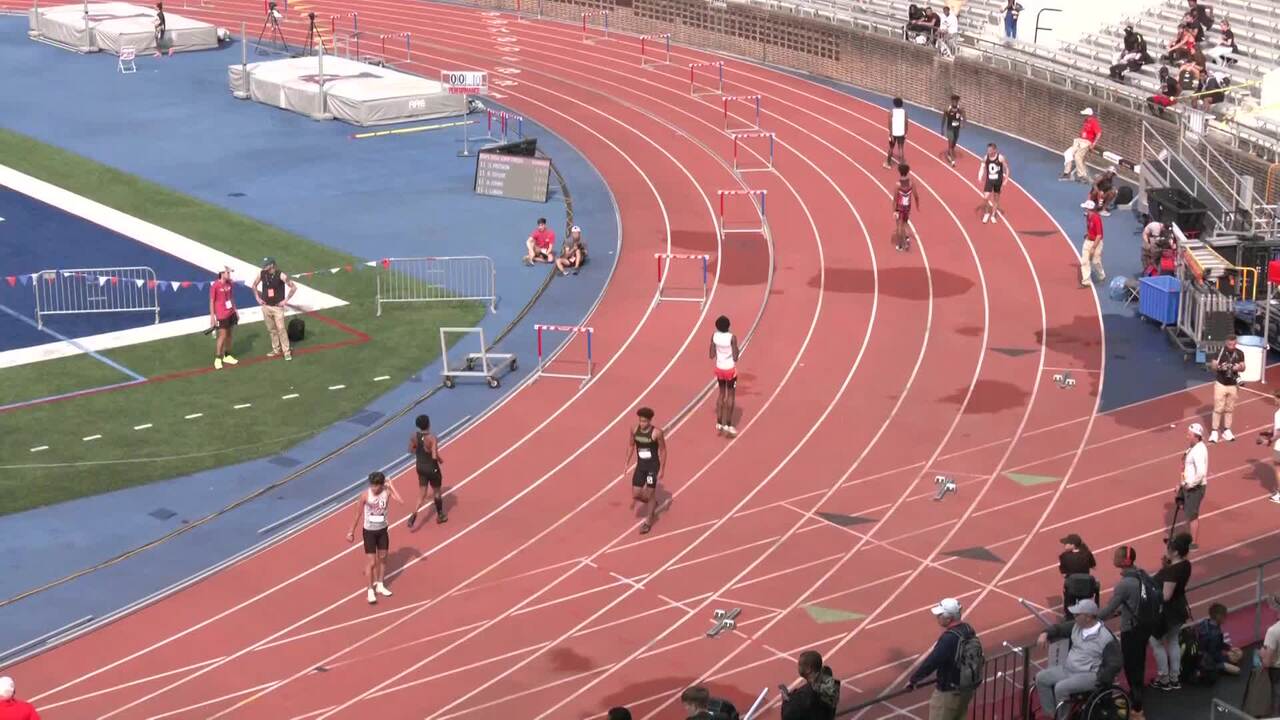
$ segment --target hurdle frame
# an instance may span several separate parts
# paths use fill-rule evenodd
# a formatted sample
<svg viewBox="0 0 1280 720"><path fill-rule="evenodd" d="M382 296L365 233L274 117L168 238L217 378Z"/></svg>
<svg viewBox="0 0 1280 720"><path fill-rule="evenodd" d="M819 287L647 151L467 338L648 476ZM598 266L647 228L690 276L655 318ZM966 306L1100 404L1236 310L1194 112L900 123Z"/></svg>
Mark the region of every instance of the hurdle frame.
<svg viewBox="0 0 1280 720"><path fill-rule="evenodd" d="M689 67L691 96L698 97L713 95L723 95L724 89L724 61L690 63ZM706 67L716 67L717 86L716 89L705 88L700 89L696 83L696 69Z"/></svg>
<svg viewBox="0 0 1280 720"><path fill-rule="evenodd" d="M584 43L593 43L595 39L589 32L595 27L589 24L589 19L596 16L601 16L601 25L599 29L601 33L600 39L609 40L609 11L605 10L582 12L582 23L581 27Z"/></svg>
<svg viewBox="0 0 1280 720"><path fill-rule="evenodd" d="M773 171L774 165L775 133L763 131L750 131L746 132L735 132L731 134L733 141L733 147L732 158L734 171L738 173ZM768 138L768 158L764 158L766 163L765 167L741 167L739 159L740 140L752 138Z"/></svg>
<svg viewBox="0 0 1280 720"><path fill-rule="evenodd" d="M649 67L656 67L661 65L670 64L671 56L671 32L646 35L640 36L640 65L642 68ZM664 40L665 56L663 60L648 61L647 52L647 43L655 40Z"/></svg>
<svg viewBox="0 0 1280 720"><path fill-rule="evenodd" d="M527 14L523 9L523 0L515 0L515 13L519 22L525 22ZM536 4L536 14L533 16L537 19L542 19L543 15L542 0L535 0Z"/></svg>
<svg viewBox="0 0 1280 720"><path fill-rule="evenodd" d="M410 32L394 32L396 33L383 34L379 35L381 47L381 53L384 63L390 64L390 57L387 53L387 47L386 42L387 38L403 38L405 41L405 49L406 53L405 58L406 63L412 62L411 38L412 36Z"/></svg>
<svg viewBox="0 0 1280 720"><path fill-rule="evenodd" d="M484 377L490 388L498 388L501 382L496 373L505 365L513 372L517 369L517 359L515 354L490 352L486 343L484 329L480 327L461 328L457 327L439 327L441 346L442 382L445 387L451 389L455 386L455 377ZM449 334L459 335L464 334L473 335L478 333L480 340L480 351L466 354L464 369L449 367L447 338ZM481 370L474 369L478 361Z"/></svg>
<svg viewBox="0 0 1280 720"><path fill-rule="evenodd" d="M375 277L375 294L376 316L381 316L383 303L443 302L452 301L487 301L491 313L496 313L498 298L496 292L496 271L492 257L477 256L432 256L383 258ZM453 279L461 279L464 292L452 294ZM418 272L404 270L412 263L421 263L424 267ZM465 267L450 275L453 265ZM481 288L487 292L465 292L472 288ZM435 276L443 276L444 284L435 280ZM448 263L445 267L438 269L434 265ZM402 269L395 270L398 263Z"/></svg>
<svg viewBox="0 0 1280 720"><path fill-rule="evenodd" d="M102 268L59 268L42 270L34 275L32 282L35 304L35 318L38 329L44 329L44 316L139 312L152 312L154 317L153 324L160 323L159 292L155 271L146 265ZM67 309L68 301L78 301L85 309ZM65 287L61 281L71 279L82 281L79 285ZM91 302L105 302L109 307L89 308ZM122 305L135 301L127 308Z"/></svg>
<svg viewBox="0 0 1280 720"><path fill-rule="evenodd" d="M729 133L760 130L762 96L758 95L749 95L747 96L723 96L723 102L724 128L725 132ZM743 127L731 127L730 122L731 117L729 108L731 102L754 102L754 124Z"/></svg>
<svg viewBox="0 0 1280 720"><path fill-rule="evenodd" d="M589 326L561 325L553 324L535 324L537 358L538 358L536 374L540 377L575 379L580 380L583 385L593 376L594 368L592 345L594 329ZM549 360L544 357L543 332L569 332L571 341L573 335L585 335L586 349L586 370L585 374L562 372L549 372L545 369Z"/></svg>
<svg viewBox="0 0 1280 720"><path fill-rule="evenodd" d="M654 253L657 264L657 285L656 302L697 302L700 307L705 305L709 295L709 264L711 256L706 254L674 253ZM693 297L674 295L665 295L663 291L665 286L664 282L668 273L666 271L673 260L696 260L701 262L702 276L702 293L700 297Z"/></svg>
<svg viewBox="0 0 1280 720"><path fill-rule="evenodd" d="M734 233L747 233L754 234L763 233L767 222L766 207L766 201L767 191L763 189L739 189L735 190L718 190L719 200L719 231L722 236ZM725 223L725 215L726 197L747 196L758 211L761 224L757 227L727 227Z"/></svg>

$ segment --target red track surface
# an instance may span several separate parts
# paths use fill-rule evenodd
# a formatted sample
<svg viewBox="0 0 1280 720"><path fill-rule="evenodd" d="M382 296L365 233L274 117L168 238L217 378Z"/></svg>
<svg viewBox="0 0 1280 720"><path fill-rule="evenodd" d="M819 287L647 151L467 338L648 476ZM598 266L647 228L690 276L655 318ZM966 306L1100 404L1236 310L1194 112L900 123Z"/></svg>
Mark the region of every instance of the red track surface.
<svg viewBox="0 0 1280 720"><path fill-rule="evenodd" d="M687 64L714 58L681 48L670 66L640 70L637 43L626 37L586 44L573 28L394 0L372 0L359 5L361 25L415 34L414 70L516 67L501 102L569 140L595 164L618 199L624 233L618 272L591 319L604 367L584 389L546 380L524 386L447 449L453 522L393 533L394 596L372 608L364 603L360 549L343 545L349 509L192 587L11 669L48 718L558 718L599 716L611 704L629 704L636 717L679 717L675 695L697 679L746 706L760 689L793 678L796 652L817 647L848 684L846 699L893 685L937 632L925 609L943 595L960 597L990 646L1032 630L1016 597L1043 603L1057 591L1056 538L1075 530L1100 550L1128 541L1153 559L1182 441L1176 425L1202 410L1206 396L1197 389L1095 417L1103 350L1095 296L1074 288L1072 251L1049 216L1018 187L1006 192L1006 223L979 224L971 158L954 171L937 160L943 141L917 130L909 153L925 205L915 216L918 250L906 256L891 249L888 190L897 175L882 169L885 112L847 95L738 60L726 60L726 93L764 95L764 129L778 133L776 172L736 177L725 164L730 150L718 102L689 96ZM675 497L651 536L637 537L618 460L634 406L645 403L668 415L689 402L710 378L705 346L712 316L728 313L742 331L765 308L743 358L740 436L732 443L714 436L708 400L669 430L671 456L664 486ZM1264 491L1236 478L1253 446L1239 443L1214 453L1215 482L1206 506L1206 547L1197 574L1251 551L1262 522L1242 510ZM704 312L691 305L651 305L653 251L715 253L715 294ZM716 190L766 188L772 245L756 235L716 239ZM260 18L260 4L219 2L216 9L192 14L223 24ZM743 607L738 632L703 638L713 608ZM959 478L961 492L939 504L931 501L937 472ZM806 605L855 611L861 618L819 625ZM1269 409L1247 400L1236 427L1268 423ZM869 519L845 529L813 516L819 510ZM988 547L998 563L951 557L949 550ZM1008 471L1057 478L1028 488L1009 480ZM1049 382L1063 368L1082 378L1070 392ZM348 4L313 4L319 16L349 12ZM412 477L395 479L403 495L412 493Z"/></svg>

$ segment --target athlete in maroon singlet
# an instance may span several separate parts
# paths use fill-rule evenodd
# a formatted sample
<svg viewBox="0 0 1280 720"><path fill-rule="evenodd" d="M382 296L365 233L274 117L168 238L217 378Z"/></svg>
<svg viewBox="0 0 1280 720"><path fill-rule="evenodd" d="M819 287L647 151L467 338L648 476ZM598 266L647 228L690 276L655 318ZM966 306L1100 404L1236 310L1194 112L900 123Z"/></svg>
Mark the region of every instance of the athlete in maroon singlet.
<svg viewBox="0 0 1280 720"><path fill-rule="evenodd" d="M900 164L898 168L900 176L899 185L894 193L893 204L894 217L896 224L894 240L896 249L904 252L910 249L909 223L911 210L920 206L913 183L909 177L910 167L906 164Z"/></svg>

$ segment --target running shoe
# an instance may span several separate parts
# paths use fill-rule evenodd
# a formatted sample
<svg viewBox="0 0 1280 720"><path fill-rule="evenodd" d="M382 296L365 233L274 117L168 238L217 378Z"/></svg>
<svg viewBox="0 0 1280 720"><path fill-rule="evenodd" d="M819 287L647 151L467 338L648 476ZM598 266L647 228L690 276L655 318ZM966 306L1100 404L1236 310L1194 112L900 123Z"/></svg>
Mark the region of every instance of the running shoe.
<svg viewBox="0 0 1280 720"><path fill-rule="evenodd" d="M447 522L448 518L447 513L441 512L437 514L437 524L443 524Z"/></svg>
<svg viewBox="0 0 1280 720"><path fill-rule="evenodd" d="M991 214L989 213L984 213L982 220L984 224L989 222L991 218Z"/></svg>
<svg viewBox="0 0 1280 720"><path fill-rule="evenodd" d="M230 365L234 365L238 364L238 360L232 356L228 354L224 354L222 359L224 363Z"/></svg>
<svg viewBox="0 0 1280 720"><path fill-rule="evenodd" d="M1278 491L1271 496L1270 496L1269 500L1274 503L1280 504L1280 491Z"/></svg>
<svg viewBox="0 0 1280 720"><path fill-rule="evenodd" d="M266 356L268 358L273 358L281 356L281 351L277 349L273 349L273 350L269 352Z"/></svg>
<svg viewBox="0 0 1280 720"><path fill-rule="evenodd" d="M368 588L367 593L367 602L370 604L376 604L377 600L374 588Z"/></svg>
<svg viewBox="0 0 1280 720"><path fill-rule="evenodd" d="M716 426L716 430L719 434L720 433L724 431L725 427L722 423L717 423Z"/></svg>
<svg viewBox="0 0 1280 720"><path fill-rule="evenodd" d="M646 521L641 524L639 531L639 534L644 535L648 534L652 527L650 521Z"/></svg>
<svg viewBox="0 0 1280 720"><path fill-rule="evenodd" d="M1210 435L1208 439L1208 443L1219 443L1219 434L1217 430L1213 430Z"/></svg>
<svg viewBox="0 0 1280 720"><path fill-rule="evenodd" d="M380 583L375 584L374 589L376 593L380 595L390 597L393 593L388 589L387 589L383 583L379 582Z"/></svg>
<svg viewBox="0 0 1280 720"><path fill-rule="evenodd" d="M287 361L291 361L292 357L291 353L285 353L284 358Z"/></svg>
<svg viewBox="0 0 1280 720"><path fill-rule="evenodd" d="M1168 680L1166 684L1168 690L1174 691L1179 690L1182 688L1181 684L1178 678L1175 677Z"/></svg>
<svg viewBox="0 0 1280 720"><path fill-rule="evenodd" d="M1103 209L1099 214L1104 217L1110 217L1111 213L1107 210Z"/></svg>
<svg viewBox="0 0 1280 720"><path fill-rule="evenodd" d="M213 365L216 370L221 370L223 367L223 362L222 358L215 358Z"/></svg>
<svg viewBox="0 0 1280 720"><path fill-rule="evenodd" d="M1222 437L1225 441L1230 442L1234 442L1235 437L1230 429L1225 429L1223 432Z"/></svg>
<svg viewBox="0 0 1280 720"><path fill-rule="evenodd" d="M731 426L725 426L725 433L730 437L736 437L737 431L735 427Z"/></svg>
<svg viewBox="0 0 1280 720"><path fill-rule="evenodd" d="M413 530L416 520L416 511L410 514L407 521L407 525L408 529Z"/></svg>

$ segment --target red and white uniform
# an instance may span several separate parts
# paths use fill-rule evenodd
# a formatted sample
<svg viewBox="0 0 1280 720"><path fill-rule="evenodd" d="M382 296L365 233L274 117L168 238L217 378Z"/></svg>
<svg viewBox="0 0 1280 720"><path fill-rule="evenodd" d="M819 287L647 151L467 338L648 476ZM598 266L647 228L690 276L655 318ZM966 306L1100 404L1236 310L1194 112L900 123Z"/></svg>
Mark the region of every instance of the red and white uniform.
<svg viewBox="0 0 1280 720"><path fill-rule="evenodd" d="M733 353L733 334L729 332L714 332L712 339L712 343L715 349L715 376L717 380L727 381L736 379L736 364Z"/></svg>
<svg viewBox="0 0 1280 720"><path fill-rule="evenodd" d="M904 223L909 221L909 217L913 200L914 188L912 184L909 183L900 185L895 194L894 205L894 212L899 214L899 219Z"/></svg>

